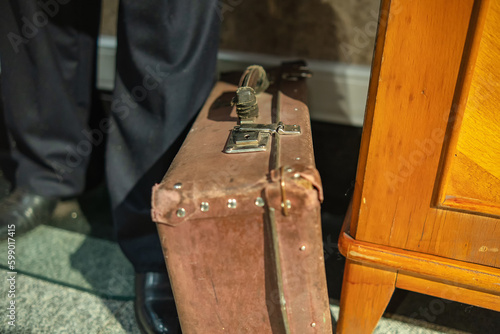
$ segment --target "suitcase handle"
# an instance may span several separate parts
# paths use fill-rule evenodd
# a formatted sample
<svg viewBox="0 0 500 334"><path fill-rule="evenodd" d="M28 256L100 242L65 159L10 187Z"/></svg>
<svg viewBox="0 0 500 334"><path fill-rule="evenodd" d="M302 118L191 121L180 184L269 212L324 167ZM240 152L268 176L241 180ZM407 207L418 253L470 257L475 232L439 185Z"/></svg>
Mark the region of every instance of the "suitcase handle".
<svg viewBox="0 0 500 334"><path fill-rule="evenodd" d="M240 124L245 123L253 123L256 118L258 117L259 113L257 102L256 95L266 90L269 86L269 82L265 71L262 66L256 65L252 65L247 68L241 77L239 87L236 92L236 96L232 99L232 106L236 105L236 109Z"/></svg>

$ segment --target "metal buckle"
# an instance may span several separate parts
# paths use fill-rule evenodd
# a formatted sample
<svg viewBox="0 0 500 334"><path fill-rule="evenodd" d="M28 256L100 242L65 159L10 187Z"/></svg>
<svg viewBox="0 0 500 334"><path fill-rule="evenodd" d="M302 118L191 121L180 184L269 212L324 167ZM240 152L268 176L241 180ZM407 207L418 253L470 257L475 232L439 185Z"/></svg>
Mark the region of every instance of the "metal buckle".
<svg viewBox="0 0 500 334"><path fill-rule="evenodd" d="M301 129L299 125L286 125L281 122L274 124L255 124L251 123L238 125L234 127L230 134L224 150L225 153L243 153L268 151L269 147L269 139L273 134L284 135L301 135Z"/></svg>

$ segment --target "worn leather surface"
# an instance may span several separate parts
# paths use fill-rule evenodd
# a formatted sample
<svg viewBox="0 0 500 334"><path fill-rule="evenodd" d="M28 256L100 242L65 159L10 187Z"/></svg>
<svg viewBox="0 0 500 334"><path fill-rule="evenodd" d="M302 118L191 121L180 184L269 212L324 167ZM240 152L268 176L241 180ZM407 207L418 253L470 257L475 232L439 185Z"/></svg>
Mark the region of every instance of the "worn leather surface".
<svg viewBox="0 0 500 334"><path fill-rule="evenodd" d="M274 161L274 151L239 154L226 154L222 152L230 131L236 124L236 113L229 103L237 87L220 81L212 92L186 140L162 182L153 188L152 215L157 224L173 288L183 332L190 333L284 333L284 323L280 307L269 215L270 208L274 208L278 228L284 297L287 305L286 314L292 333L332 333L323 258L320 217L320 202L322 198L321 180L315 168L308 110L305 104L286 95L281 95L281 120L286 124L299 124L303 130L301 136L281 136L280 161ZM274 119L272 109L276 104L271 94L263 93L258 96L260 117L255 123L271 123ZM284 217L281 205L283 192L282 181L284 181L285 195L291 204L288 216ZM263 198L266 204L262 207L255 204L257 197ZM236 200L236 208L228 208L228 200ZM287 90L288 94L304 95L303 91L294 92L293 88ZM202 202L209 203L208 211L201 211ZM181 208L186 215L177 215ZM180 183L182 188L176 189L175 185Z"/></svg>

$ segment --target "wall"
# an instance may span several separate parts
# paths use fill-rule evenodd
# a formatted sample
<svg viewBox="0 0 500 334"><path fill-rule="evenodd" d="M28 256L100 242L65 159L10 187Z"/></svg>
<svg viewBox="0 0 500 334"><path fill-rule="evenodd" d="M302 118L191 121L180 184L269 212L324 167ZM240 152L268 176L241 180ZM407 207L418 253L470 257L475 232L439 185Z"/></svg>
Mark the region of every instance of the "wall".
<svg viewBox="0 0 500 334"><path fill-rule="evenodd" d="M247 0L219 0L216 10L222 22L220 45L221 49L312 59L316 59L358 64L370 64L372 56L379 8L379 0L261 0L257 1ZM106 35L116 35L116 29L115 25L118 0L103 0L103 10L102 33Z"/></svg>
<svg viewBox="0 0 500 334"><path fill-rule="evenodd" d="M218 65L219 71L242 69L246 65L256 63L266 66L274 66L279 64L281 60L302 58L306 59L315 76L308 80L309 94L309 106L312 118L316 120L359 126L363 124L365 106L380 3L379 0L220 0L214 9L221 20L220 48ZM114 82L114 55L116 42L112 36L116 36L116 21L118 0L103 0L103 10L101 32L105 37L100 39L99 72L98 86L103 89L112 89Z"/></svg>

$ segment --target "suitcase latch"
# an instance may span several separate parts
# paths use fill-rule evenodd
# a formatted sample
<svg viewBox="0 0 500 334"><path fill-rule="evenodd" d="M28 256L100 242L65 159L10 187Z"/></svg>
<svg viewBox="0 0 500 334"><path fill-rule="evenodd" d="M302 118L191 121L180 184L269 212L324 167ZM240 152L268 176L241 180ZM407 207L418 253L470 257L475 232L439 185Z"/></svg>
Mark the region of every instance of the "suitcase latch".
<svg viewBox="0 0 500 334"><path fill-rule="evenodd" d="M273 134L282 135L301 135L301 130L299 125L286 125L279 121L278 113L276 117L277 123L269 124L257 124L253 122L259 117L259 110L256 95L264 91L268 88L269 84L265 70L261 66L253 65L248 67L241 77L239 87L236 92L236 96L233 98L232 105L235 105L239 121L239 125L235 126L231 131L224 149L224 153L242 153L268 151L269 149L270 138Z"/></svg>
<svg viewBox="0 0 500 334"><path fill-rule="evenodd" d="M234 127L230 134L224 150L225 153L240 153L255 152L268 151L269 148L270 138L273 134L284 135L301 135L301 129L299 125L286 125L281 122L273 124L263 124L245 123Z"/></svg>

